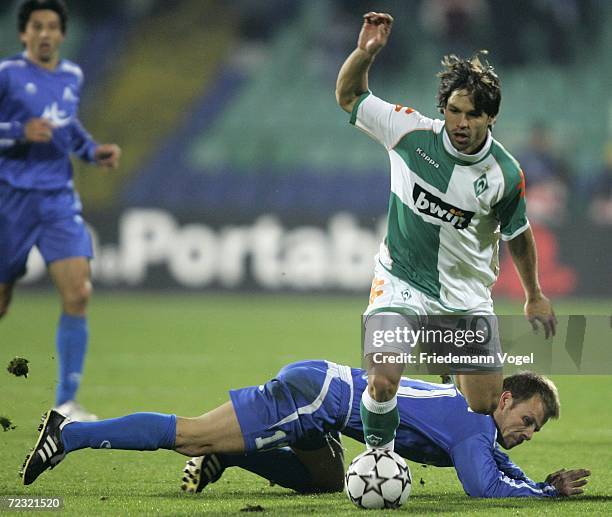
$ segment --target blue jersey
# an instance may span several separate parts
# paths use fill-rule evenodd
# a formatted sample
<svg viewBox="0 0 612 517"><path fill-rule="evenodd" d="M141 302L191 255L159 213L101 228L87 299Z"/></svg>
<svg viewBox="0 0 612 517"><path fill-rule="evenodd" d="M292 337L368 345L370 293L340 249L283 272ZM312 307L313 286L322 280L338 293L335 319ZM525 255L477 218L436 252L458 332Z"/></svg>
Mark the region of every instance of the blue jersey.
<svg viewBox="0 0 612 517"><path fill-rule="evenodd" d="M557 496L557 491L549 484L532 482L499 448L497 442L497 429L493 417L472 412L464 398L454 385L432 383L402 377L397 395L400 422L395 441L395 452L415 462L438 466L453 466L467 494L476 497L502 497ZM363 432L360 414L360 395L367 387L367 374L362 369L352 369L354 392L359 395L353 400L351 416L343 433L363 442Z"/></svg>
<svg viewBox="0 0 612 517"><path fill-rule="evenodd" d="M94 153L97 145L78 120L78 111L83 75L81 69L75 64L67 60L61 60L55 70L51 71L36 65L21 55L0 61L0 181L20 189L56 190L72 186L72 166L70 160L70 152L87 161L94 161ZM24 126L31 118L43 118L49 120L54 126L52 141L46 143L28 143L24 141Z"/></svg>
<svg viewBox="0 0 612 517"><path fill-rule="evenodd" d="M397 394L400 421L395 440L395 452L412 461L437 466L453 466L466 493L475 497L536 497L559 496L552 484L532 482L499 448L496 441L497 431L493 418L470 411L464 398L453 385L435 384L403 377ZM261 386L230 391L230 396L235 409L248 453L282 445L291 445L302 448L322 446L321 436L332 431L338 431L363 443L364 439L360 413L360 398L367 385L367 375L363 369L354 369L325 361L305 361L285 366L274 379Z"/></svg>

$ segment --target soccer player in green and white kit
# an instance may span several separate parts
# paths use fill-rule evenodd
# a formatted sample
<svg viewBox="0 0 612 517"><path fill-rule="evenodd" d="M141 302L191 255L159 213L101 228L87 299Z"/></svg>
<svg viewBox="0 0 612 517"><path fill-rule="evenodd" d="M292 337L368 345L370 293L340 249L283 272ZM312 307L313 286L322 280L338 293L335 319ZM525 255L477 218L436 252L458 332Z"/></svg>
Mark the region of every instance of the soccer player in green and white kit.
<svg viewBox="0 0 612 517"><path fill-rule="evenodd" d="M491 290L498 273L498 237L507 242L526 294L525 315L535 328L541 323L547 337L555 334L556 319L550 302L541 291L537 275L537 258L534 238L525 214L524 178L518 162L490 134L499 110L501 96L499 80L492 67L475 56L470 59L461 59L453 55L444 57L438 94L438 106L445 120L432 120L409 108L385 102L371 93L368 87L368 73L375 56L386 44L394 20L389 14L371 12L365 15L357 46L342 66L337 79L336 96L338 104L351 115L351 122L384 146L389 154L391 169L391 194L389 206L387 235L380 247L367 315L392 313L426 315L494 315ZM362 396L361 413L367 446L392 448L398 422L397 391L403 365L379 364L369 370L368 385ZM477 375L458 374L456 381L472 410L481 413L492 413L502 389L502 373L496 372ZM366 358L373 367L373 355Z"/></svg>

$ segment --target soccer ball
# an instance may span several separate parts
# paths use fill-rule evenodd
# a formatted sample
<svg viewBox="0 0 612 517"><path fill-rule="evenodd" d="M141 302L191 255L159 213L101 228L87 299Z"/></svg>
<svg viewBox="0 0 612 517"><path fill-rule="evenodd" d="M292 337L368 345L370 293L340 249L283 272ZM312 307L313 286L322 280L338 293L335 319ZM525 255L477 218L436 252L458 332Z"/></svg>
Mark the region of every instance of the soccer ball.
<svg viewBox="0 0 612 517"><path fill-rule="evenodd" d="M398 508L407 500L411 490L411 480L410 471L406 463L400 455L386 449L372 449L361 454L352 461L345 475L345 490L348 497L356 506L367 509Z"/></svg>

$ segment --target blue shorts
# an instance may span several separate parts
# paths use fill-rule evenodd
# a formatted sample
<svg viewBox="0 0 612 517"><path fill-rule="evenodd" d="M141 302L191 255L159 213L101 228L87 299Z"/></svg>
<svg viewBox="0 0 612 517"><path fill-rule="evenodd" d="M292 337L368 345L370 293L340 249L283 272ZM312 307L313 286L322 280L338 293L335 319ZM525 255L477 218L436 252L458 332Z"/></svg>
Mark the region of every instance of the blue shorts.
<svg viewBox="0 0 612 517"><path fill-rule="evenodd" d="M288 445L305 450L320 448L324 443L324 435L330 432L343 430L348 420L353 398L351 368L326 361L302 361L283 367L275 378L263 385L229 391L230 395L240 426L247 452L255 452Z"/></svg>
<svg viewBox="0 0 612 517"><path fill-rule="evenodd" d="M77 193L71 189L49 191L16 189L0 181L0 283L10 283L25 274L28 255L33 246L37 246L47 265L55 261L71 257L93 258L92 240L81 215L82 206Z"/></svg>

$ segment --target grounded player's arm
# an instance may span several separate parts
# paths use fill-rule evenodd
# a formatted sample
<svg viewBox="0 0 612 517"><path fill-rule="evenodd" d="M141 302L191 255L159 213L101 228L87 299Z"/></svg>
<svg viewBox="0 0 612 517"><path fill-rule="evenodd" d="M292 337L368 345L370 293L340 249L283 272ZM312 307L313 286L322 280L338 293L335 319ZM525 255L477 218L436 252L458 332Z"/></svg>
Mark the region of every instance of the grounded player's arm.
<svg viewBox="0 0 612 517"><path fill-rule="evenodd" d="M391 29L393 19L389 14L370 12L364 15L364 22L359 35L357 48L352 52L341 67L336 84L336 99L339 105L347 112L351 112L358 98L364 93L368 91L368 71L377 53L386 45Z"/></svg>
<svg viewBox="0 0 612 517"><path fill-rule="evenodd" d="M555 487L560 496L565 496L576 495L582 493L581 487L587 483L586 477L590 476L590 471L583 469L570 470L562 469L548 475L545 481L541 482L536 482L530 479L517 465L512 462L508 456L496 447L493 454L498 467L505 474L509 477L518 480L524 481L537 488L544 489L549 486Z"/></svg>
<svg viewBox="0 0 612 517"><path fill-rule="evenodd" d="M508 246L525 292L526 299L525 308L525 314L536 330L538 322L544 327L546 338L555 335L557 321L550 300L543 294L539 283L537 269L537 254L535 241L531 227L527 229L512 239L508 241Z"/></svg>
<svg viewBox="0 0 612 517"><path fill-rule="evenodd" d="M499 470L512 479L519 480L527 482L533 486L538 486L541 488L540 484L532 480L523 472L521 468L512 462L508 456L497 447L496 446L493 452L494 459Z"/></svg>
<svg viewBox="0 0 612 517"><path fill-rule="evenodd" d="M541 486L532 482L512 477L499 469L491 449L490 438L483 434L466 439L452 448L451 455L458 477L466 493L471 497L488 498L519 497L556 497L562 495L574 495L560 493L553 484L545 483Z"/></svg>

